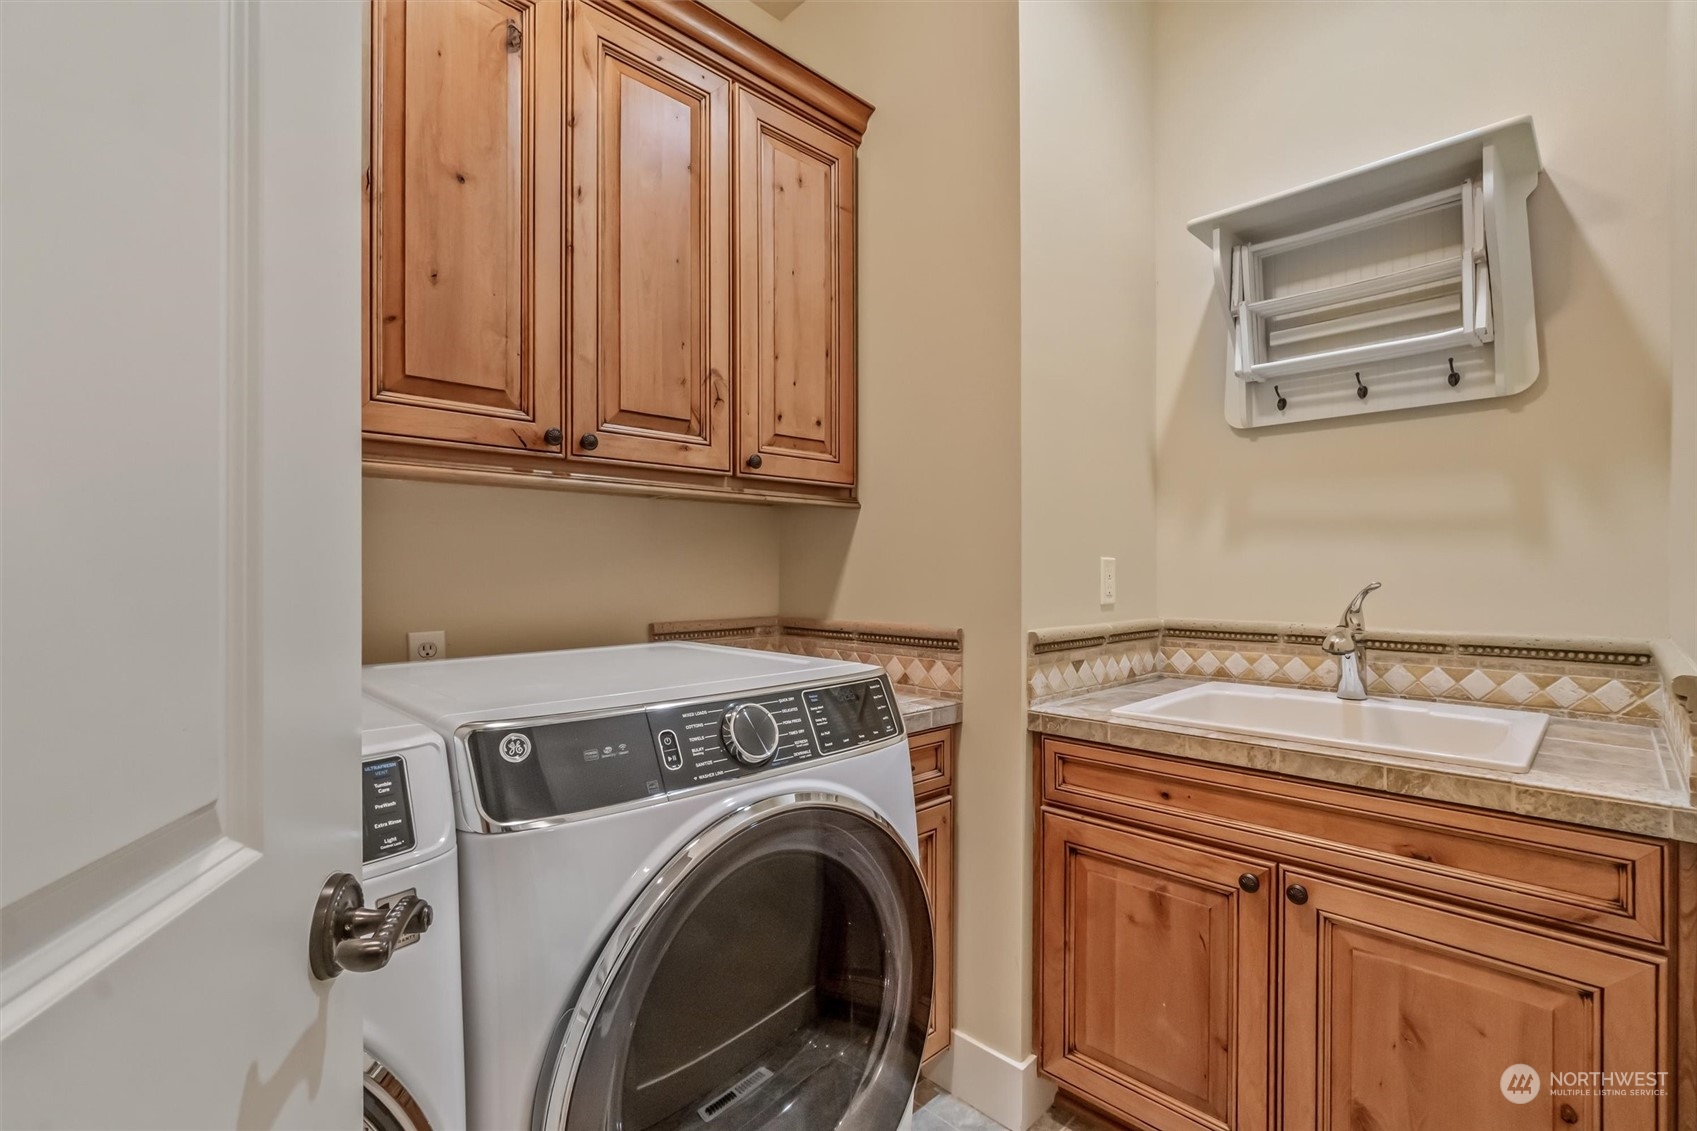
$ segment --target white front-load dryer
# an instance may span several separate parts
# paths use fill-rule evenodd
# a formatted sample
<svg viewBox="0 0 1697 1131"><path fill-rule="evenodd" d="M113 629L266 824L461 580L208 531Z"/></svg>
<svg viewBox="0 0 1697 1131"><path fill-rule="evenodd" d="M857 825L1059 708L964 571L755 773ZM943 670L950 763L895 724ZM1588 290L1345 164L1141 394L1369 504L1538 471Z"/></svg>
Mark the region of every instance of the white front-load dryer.
<svg viewBox="0 0 1697 1131"><path fill-rule="evenodd" d="M546 1131L894 1131L906 1118L927 1028L932 972L929 914L918 868L910 756L892 691L881 670L863 665L693 644L657 644L367 668L366 689L435 727L451 746L460 834L469 1121L475 1129Z"/></svg>
<svg viewBox="0 0 1697 1131"><path fill-rule="evenodd" d="M360 878L367 906L386 907L407 894L416 895L431 907L430 924L421 934L404 936L384 967L363 976L365 1069L364 1124L366 1131L459 1131L465 1126L464 1035L461 999L459 877L449 765L443 741L435 732L368 698L364 704L362 755L363 868Z"/></svg>

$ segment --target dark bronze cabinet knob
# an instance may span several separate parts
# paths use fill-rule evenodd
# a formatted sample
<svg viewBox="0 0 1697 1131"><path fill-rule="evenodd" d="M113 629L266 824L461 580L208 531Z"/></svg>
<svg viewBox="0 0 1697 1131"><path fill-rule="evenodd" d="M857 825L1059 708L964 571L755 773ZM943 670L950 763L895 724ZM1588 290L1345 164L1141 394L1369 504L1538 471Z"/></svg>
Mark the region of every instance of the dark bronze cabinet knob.
<svg viewBox="0 0 1697 1131"><path fill-rule="evenodd" d="M1305 904L1309 898L1309 894L1306 888L1299 884L1292 884L1286 888L1286 894L1289 901L1297 905Z"/></svg>
<svg viewBox="0 0 1697 1131"><path fill-rule="evenodd" d="M1251 873L1244 873L1239 877L1238 882L1240 887L1244 892L1253 894L1259 890L1260 882L1257 876Z"/></svg>
<svg viewBox="0 0 1697 1131"><path fill-rule="evenodd" d="M594 451L598 446L598 438L596 434L592 432L586 433L580 438L579 444L582 449L588 451Z"/></svg>
<svg viewBox="0 0 1697 1131"><path fill-rule="evenodd" d="M557 428L550 428L545 432L544 437L545 443L552 447L557 447L561 445L563 441L563 433L561 429Z"/></svg>
<svg viewBox="0 0 1697 1131"><path fill-rule="evenodd" d="M745 462L748 467L752 469L759 469L763 464L762 458L758 453L748 456Z"/></svg>
<svg viewBox="0 0 1697 1131"><path fill-rule="evenodd" d="M1560 1106L1559 1116L1563 1123L1570 1124L1576 1124L1579 1120L1579 1116L1576 1110L1570 1105L1565 1103Z"/></svg>

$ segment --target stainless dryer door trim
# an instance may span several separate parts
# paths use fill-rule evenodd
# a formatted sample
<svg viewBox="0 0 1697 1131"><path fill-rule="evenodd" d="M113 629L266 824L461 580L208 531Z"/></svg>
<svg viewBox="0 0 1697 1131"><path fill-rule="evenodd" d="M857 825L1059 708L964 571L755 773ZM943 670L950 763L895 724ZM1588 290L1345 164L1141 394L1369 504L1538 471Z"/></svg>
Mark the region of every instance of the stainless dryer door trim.
<svg viewBox="0 0 1697 1131"><path fill-rule="evenodd" d="M532 1114L532 1131L563 1131L575 1082L590 1030L599 1016L608 991L650 924L706 860L744 829L781 813L806 808L842 811L865 820L899 846L922 892L924 887L919 859L897 830L880 812L850 797L822 791L779 794L748 804L718 821L684 846L649 882L614 929L590 970L571 1010L562 1020L554 1042L552 1071L539 1078ZM929 951L930 925L917 924L917 942Z"/></svg>

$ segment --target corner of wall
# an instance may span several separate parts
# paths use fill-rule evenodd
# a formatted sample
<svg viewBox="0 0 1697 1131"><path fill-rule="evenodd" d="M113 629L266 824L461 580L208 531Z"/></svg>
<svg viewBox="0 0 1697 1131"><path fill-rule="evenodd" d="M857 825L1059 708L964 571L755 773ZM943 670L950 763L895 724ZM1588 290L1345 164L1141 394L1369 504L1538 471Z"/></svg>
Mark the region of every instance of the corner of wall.
<svg viewBox="0 0 1697 1131"><path fill-rule="evenodd" d="M1669 505L1669 604L1672 636L1688 656L1697 656L1697 322L1690 316L1697 307L1697 6L1684 3L1667 4L1668 17L1671 179L1672 255L1670 286L1672 327L1670 424L1672 429Z"/></svg>
<svg viewBox="0 0 1697 1131"><path fill-rule="evenodd" d="M1019 7L1020 182L1022 623L1026 628L1153 615L1155 602L1153 435L1154 346L1153 4L1023 0ZM1099 558L1115 558L1118 593L1112 604L1099 601Z"/></svg>

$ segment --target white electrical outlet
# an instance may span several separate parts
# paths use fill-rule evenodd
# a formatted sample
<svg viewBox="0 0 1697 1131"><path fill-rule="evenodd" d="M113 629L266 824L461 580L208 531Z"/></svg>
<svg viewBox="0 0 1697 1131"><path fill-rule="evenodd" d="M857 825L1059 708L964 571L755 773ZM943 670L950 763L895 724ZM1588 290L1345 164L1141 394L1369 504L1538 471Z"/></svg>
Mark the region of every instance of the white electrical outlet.
<svg viewBox="0 0 1697 1131"><path fill-rule="evenodd" d="M1100 557L1100 605L1105 606L1113 606L1117 600L1116 591L1116 559L1112 557Z"/></svg>
<svg viewBox="0 0 1697 1131"><path fill-rule="evenodd" d="M407 637L408 659L412 661L425 661L445 658L446 652L445 631L408 632Z"/></svg>

